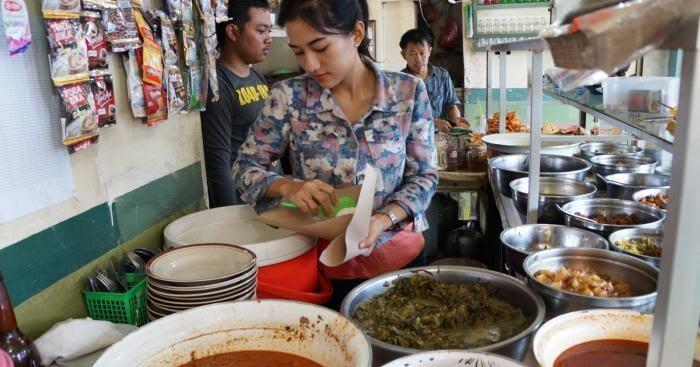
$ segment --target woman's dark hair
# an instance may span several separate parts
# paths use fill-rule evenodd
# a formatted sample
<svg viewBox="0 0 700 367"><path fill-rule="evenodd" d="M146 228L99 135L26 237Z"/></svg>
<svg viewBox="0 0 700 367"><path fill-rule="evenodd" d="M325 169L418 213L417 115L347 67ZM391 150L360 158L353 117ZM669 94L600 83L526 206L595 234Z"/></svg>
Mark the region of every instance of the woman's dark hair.
<svg viewBox="0 0 700 367"><path fill-rule="evenodd" d="M424 29L416 28L417 29L412 29L404 33L401 38L399 44L401 49L405 50L409 43L420 44L426 43L429 47L433 47L433 39L431 35Z"/></svg>
<svg viewBox="0 0 700 367"><path fill-rule="evenodd" d="M345 35L351 33L354 29L357 22L362 21L367 28L369 15L367 0L282 0L280 7L277 23L281 28L289 21L301 19L318 31L324 34L341 34ZM371 59L369 48L369 41L366 36L362 41L358 48L359 53Z"/></svg>
<svg viewBox="0 0 700 367"><path fill-rule="evenodd" d="M227 15L229 20L216 24L216 30L219 47L223 47L226 36L226 27L230 24L237 25L240 30L242 31L246 23L251 20L250 11L251 8L260 8L269 9L270 7L267 0L229 0L228 3Z"/></svg>

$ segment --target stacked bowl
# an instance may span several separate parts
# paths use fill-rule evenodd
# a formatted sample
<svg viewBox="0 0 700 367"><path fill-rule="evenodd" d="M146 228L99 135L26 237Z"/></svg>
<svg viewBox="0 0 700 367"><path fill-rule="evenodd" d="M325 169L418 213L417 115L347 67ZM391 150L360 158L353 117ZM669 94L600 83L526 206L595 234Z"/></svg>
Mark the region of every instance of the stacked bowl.
<svg viewBox="0 0 700 367"><path fill-rule="evenodd" d="M257 269L255 253L240 246L213 243L182 246L157 255L149 261L146 267L146 274L148 278L147 295L147 306L149 317L152 320L174 313L192 308L215 303L254 299L256 295L257 279Z"/></svg>

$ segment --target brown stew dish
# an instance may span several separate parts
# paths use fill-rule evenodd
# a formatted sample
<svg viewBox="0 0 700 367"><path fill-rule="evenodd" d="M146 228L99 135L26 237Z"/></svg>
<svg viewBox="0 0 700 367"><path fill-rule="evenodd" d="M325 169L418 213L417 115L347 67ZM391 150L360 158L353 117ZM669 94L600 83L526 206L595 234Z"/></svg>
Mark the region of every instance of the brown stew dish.
<svg viewBox="0 0 700 367"><path fill-rule="evenodd" d="M649 344L645 342L615 339L591 341L576 345L563 352L554 362L554 367L588 367L592 366L599 367L645 367ZM693 361L692 367L700 367L700 362Z"/></svg>
<svg viewBox="0 0 700 367"><path fill-rule="evenodd" d="M323 367L322 365L303 357L288 353L272 351L257 350L253 351L238 351L219 354L199 359L196 359L178 367Z"/></svg>

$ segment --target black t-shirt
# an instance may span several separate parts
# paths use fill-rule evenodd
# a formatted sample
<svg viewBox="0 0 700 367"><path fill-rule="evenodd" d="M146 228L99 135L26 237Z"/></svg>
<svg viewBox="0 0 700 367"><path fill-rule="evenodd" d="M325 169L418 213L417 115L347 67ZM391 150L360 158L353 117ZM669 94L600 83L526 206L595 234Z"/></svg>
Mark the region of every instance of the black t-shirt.
<svg viewBox="0 0 700 367"><path fill-rule="evenodd" d="M201 112L203 142L208 189L211 208L230 205L243 204L232 182L231 168L237 157L239 148L247 137L249 128L257 118L264 104L269 89L263 76L250 67L250 74L246 77L239 77L221 63L217 63L217 75L219 83L219 100L215 102L209 100L206 106L206 111Z"/></svg>

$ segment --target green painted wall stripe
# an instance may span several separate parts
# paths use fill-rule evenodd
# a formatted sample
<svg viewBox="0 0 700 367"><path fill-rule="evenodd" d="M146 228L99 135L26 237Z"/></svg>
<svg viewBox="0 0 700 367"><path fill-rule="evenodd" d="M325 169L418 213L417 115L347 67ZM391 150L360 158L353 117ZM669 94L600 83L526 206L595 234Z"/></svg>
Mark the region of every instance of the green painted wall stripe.
<svg viewBox="0 0 700 367"><path fill-rule="evenodd" d="M197 200L203 196L203 188L201 174L201 163L196 163L134 190L114 201L113 206L114 216L118 222L121 233L121 238L125 241L130 239L171 215L175 211Z"/></svg>
<svg viewBox="0 0 700 367"><path fill-rule="evenodd" d="M111 209L105 202L97 206L5 248L0 251L0 264L13 304L17 305L121 244L130 240L144 231L202 198L203 194L201 175L201 164L197 162L187 167L142 186L116 199Z"/></svg>
<svg viewBox="0 0 700 367"><path fill-rule="evenodd" d="M10 246L0 250L0 268L3 272L5 283L10 293L14 304L18 304L67 275L113 248L118 242L118 228L111 223L109 206L102 204Z"/></svg>

